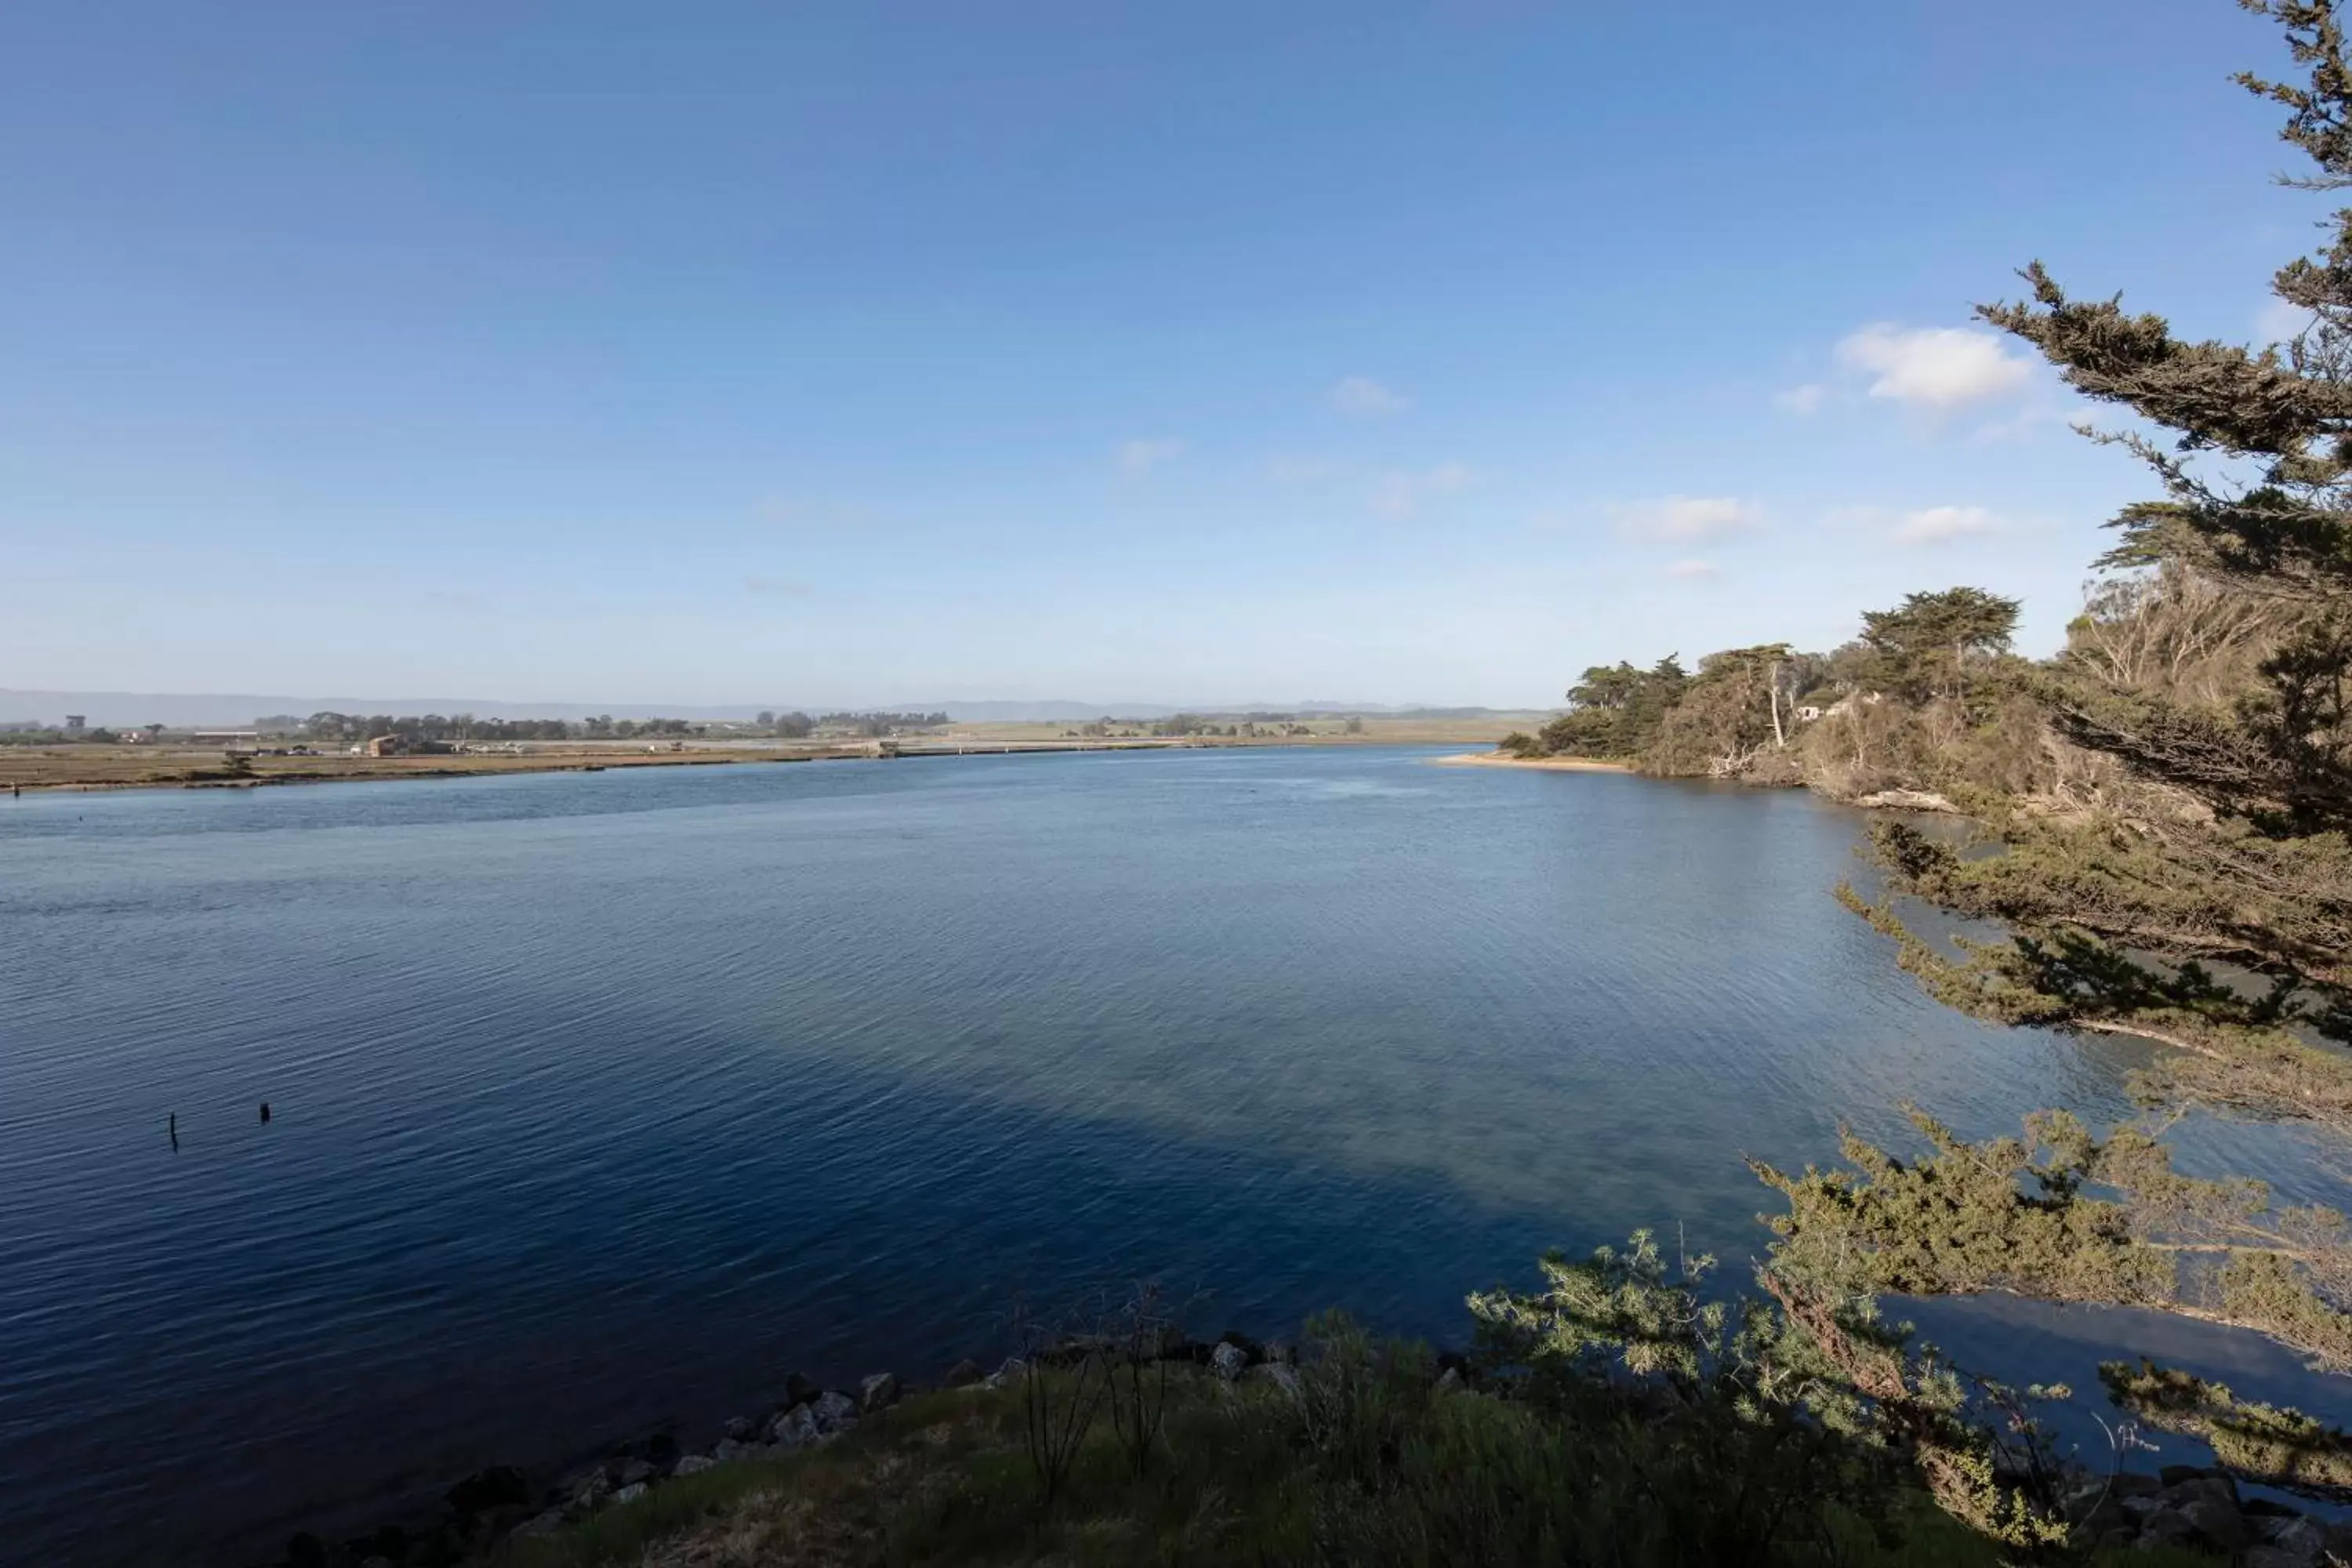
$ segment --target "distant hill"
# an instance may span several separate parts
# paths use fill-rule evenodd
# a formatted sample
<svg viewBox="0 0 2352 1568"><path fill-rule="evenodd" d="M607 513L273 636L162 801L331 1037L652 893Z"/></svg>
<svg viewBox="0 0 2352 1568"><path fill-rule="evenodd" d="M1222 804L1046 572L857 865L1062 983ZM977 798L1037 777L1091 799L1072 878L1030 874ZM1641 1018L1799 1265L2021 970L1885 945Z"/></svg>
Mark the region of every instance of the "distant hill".
<svg viewBox="0 0 2352 1568"><path fill-rule="evenodd" d="M705 721L748 721L762 710L821 712L854 709L900 711L946 711L956 721L974 722L1066 721L1115 717L1160 720L1180 711L1210 715L1268 711L1311 715L1357 714L1402 718L1469 719L1517 710L1467 707L1437 708L1329 701L1092 702L1064 700L1013 700L868 703L782 701L722 705L520 701L476 697L396 698L314 697L251 693L194 694L39 690L0 688L0 724L30 720L56 725L68 713L84 715L92 726L111 727L160 723L172 727L246 725L261 716L334 710L348 713L406 715L469 713L478 717L579 719L608 714L617 718L669 717Z"/></svg>

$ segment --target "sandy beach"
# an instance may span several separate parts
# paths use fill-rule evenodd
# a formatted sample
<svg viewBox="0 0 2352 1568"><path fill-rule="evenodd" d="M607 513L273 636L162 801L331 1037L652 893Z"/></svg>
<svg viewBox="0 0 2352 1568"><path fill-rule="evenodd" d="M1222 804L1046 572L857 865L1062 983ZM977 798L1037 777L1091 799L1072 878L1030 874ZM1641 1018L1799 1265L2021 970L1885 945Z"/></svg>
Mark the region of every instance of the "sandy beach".
<svg viewBox="0 0 2352 1568"><path fill-rule="evenodd" d="M1633 771L1632 764L1583 758L1560 756L1528 759L1508 756L1499 752L1466 752L1432 759L1441 765L1483 766L1551 771L1629 773Z"/></svg>

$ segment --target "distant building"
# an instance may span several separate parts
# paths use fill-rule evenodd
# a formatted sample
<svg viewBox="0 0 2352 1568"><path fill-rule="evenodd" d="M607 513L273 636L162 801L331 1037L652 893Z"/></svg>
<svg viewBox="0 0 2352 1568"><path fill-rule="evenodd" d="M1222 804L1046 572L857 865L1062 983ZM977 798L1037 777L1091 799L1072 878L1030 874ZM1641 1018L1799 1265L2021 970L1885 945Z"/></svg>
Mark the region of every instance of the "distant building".
<svg viewBox="0 0 2352 1568"><path fill-rule="evenodd" d="M1795 710L1795 715L1799 721L1811 723L1823 717L1823 709L1815 705L1801 705Z"/></svg>
<svg viewBox="0 0 2352 1568"><path fill-rule="evenodd" d="M85 731L87 727L86 715L69 714L65 717L65 731L69 733L79 733Z"/></svg>

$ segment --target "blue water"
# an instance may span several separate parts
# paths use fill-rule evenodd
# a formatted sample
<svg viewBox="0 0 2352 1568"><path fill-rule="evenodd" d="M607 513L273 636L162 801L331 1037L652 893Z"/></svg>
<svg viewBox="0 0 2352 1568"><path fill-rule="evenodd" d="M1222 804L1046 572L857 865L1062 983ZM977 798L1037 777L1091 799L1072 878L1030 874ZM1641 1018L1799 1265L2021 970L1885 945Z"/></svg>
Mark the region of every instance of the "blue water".
<svg viewBox="0 0 2352 1568"><path fill-rule="evenodd" d="M1803 795L1429 764L1427 752L1365 749L1096 754L661 770L245 791L54 795L0 803L0 1466L9 1561L239 1561L307 1525L371 1524L488 1461L554 1462L671 1419L694 1431L772 1398L788 1369L835 1381L886 1365L917 1375L989 1347L1014 1294L1046 1303L1137 1272L1210 1293L1193 1326L1279 1332L1333 1302L1388 1328L1459 1341L1465 1289L1529 1275L1535 1256L1661 1226L1742 1266L1769 1201L1738 1158L1830 1159L1839 1120L1892 1137L1906 1096L1979 1136L2044 1103L2121 1117L2130 1050L1980 1026L1923 1000L1827 889L1851 872L1859 819ZM2098 1352L2158 1343L2257 1390L2294 1384L2293 1362L2248 1340L2153 1319L2006 1305L1933 1309L1937 1337L2006 1371L2086 1379ZM2294 1140L2261 1130L2192 1127L2192 1160L2319 1185Z"/></svg>

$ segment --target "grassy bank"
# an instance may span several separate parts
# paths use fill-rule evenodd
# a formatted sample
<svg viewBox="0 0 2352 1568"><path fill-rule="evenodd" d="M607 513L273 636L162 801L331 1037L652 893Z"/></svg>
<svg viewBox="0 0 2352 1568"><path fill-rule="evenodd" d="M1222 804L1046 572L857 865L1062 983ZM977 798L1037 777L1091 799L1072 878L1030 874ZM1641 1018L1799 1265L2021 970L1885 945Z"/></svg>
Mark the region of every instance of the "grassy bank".
<svg viewBox="0 0 2352 1568"><path fill-rule="evenodd" d="M1308 1365L1256 1367L1235 1382L1201 1366L1172 1369L1147 1445L1131 1420L1097 1419L1072 1442L1059 1477L1041 1449L1086 1392L1067 1368L1003 1384L917 1394L829 1442L778 1459L747 1459L678 1479L548 1535L509 1542L497 1560L519 1568L747 1568L753 1564L1145 1563L1755 1563L1977 1565L2000 1561L1993 1548L1909 1491L1889 1495L1875 1517L1808 1498L1804 1473L1761 1455L1749 1473L1708 1463L1712 1456L1634 1404L1548 1412L1435 1380L1424 1352L1356 1341ZM2077 1559L2161 1565L2214 1563L2189 1552L2157 1550Z"/></svg>

